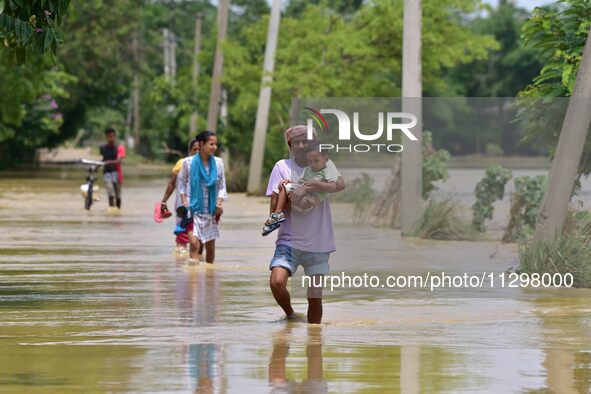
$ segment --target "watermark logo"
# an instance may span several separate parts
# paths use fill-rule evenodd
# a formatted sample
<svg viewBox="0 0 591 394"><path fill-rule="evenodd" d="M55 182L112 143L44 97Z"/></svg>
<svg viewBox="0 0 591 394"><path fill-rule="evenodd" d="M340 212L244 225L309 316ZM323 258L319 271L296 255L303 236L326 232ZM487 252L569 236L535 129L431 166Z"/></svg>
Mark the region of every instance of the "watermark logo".
<svg viewBox="0 0 591 394"><path fill-rule="evenodd" d="M314 124L316 124L321 131L329 130L328 123L323 115L326 114L334 115L338 122L338 141L351 141L353 135L357 140L364 141L376 141L382 138L385 131L387 141L393 141L394 133L400 132L412 142L418 141L417 137L412 133L411 129L417 125L418 121L416 116L412 113L398 112L378 112L378 126L376 131L368 132L359 129L360 117L359 112L353 112L353 122L347 113L338 109L324 109L316 110L310 107L304 107L309 113L310 118L307 121L307 136L308 140L314 139ZM405 148L400 144L368 143L343 145L343 144L323 144L320 144L320 151L340 151L357 152L362 153L372 151L386 151L394 153L400 152Z"/></svg>
<svg viewBox="0 0 591 394"><path fill-rule="evenodd" d="M313 139L310 137L311 129L312 128L310 125L312 121L313 120L322 132L325 128L328 132L328 124L324 117L323 117L321 113L314 109L309 107L303 107L307 110L308 114L312 119L308 119L308 139Z"/></svg>

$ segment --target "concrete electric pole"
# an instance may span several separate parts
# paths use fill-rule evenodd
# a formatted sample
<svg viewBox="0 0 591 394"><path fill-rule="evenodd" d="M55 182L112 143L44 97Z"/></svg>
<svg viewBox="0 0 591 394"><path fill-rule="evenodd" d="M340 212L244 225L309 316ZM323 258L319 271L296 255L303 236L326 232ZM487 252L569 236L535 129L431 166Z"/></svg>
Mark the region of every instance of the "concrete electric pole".
<svg viewBox="0 0 591 394"><path fill-rule="evenodd" d="M256 117L254 134L254 138L250 161L247 189L247 193L255 193L259 191L261 184L262 169L264 156L266 136L270 106L272 89L271 90L272 74L274 72L275 56L279 32L281 0L273 0L269 22L265 52L262 78Z"/></svg>

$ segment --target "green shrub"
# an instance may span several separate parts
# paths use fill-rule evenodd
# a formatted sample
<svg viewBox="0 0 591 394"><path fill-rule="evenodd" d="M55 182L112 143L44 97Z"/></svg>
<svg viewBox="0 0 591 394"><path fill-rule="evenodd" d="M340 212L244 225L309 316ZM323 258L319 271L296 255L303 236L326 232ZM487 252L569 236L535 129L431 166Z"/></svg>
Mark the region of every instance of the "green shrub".
<svg viewBox="0 0 591 394"><path fill-rule="evenodd" d="M580 287L591 288L591 213L583 211L569 212L565 222L563 234L558 238L552 241L543 241L536 243L530 240L522 239L519 248L520 265L517 271L531 274L536 273L542 274L546 273L553 274L558 273L563 275L569 273L573 275L573 287Z"/></svg>
<svg viewBox="0 0 591 394"><path fill-rule="evenodd" d="M503 237L503 242L512 242L520 236L526 236L532 234L535 227L536 220L546 187L547 183L547 176L542 175L534 177L524 176L515 178L514 182L515 186L515 193L512 199L512 203L510 212L511 216L508 227Z"/></svg>
<svg viewBox="0 0 591 394"><path fill-rule="evenodd" d="M491 156L499 156L503 155L504 152L501 146L497 144L493 143L487 143L485 149L485 151L486 155Z"/></svg>
<svg viewBox="0 0 591 394"><path fill-rule="evenodd" d="M419 221L414 225L410 235L425 239L448 240L474 240L478 238L478 233L466 222L459 217L459 206L450 199L441 201L430 200Z"/></svg>
<svg viewBox="0 0 591 394"><path fill-rule="evenodd" d="M505 185L512 176L511 171L499 165L493 165L487 169L485 176L475 187L476 203L472 206L473 214L472 227L476 230L482 232L487 231L484 222L488 219L492 219L494 209L492 204L497 200L503 198Z"/></svg>
<svg viewBox="0 0 591 394"><path fill-rule="evenodd" d="M451 156L449 152L445 149L435 150L432 145L432 132L424 131L422 138L423 155L422 170L422 193L423 199L427 199L432 191L437 190L437 187L433 184L437 181L442 180L446 180L449 178L448 169L448 162Z"/></svg>

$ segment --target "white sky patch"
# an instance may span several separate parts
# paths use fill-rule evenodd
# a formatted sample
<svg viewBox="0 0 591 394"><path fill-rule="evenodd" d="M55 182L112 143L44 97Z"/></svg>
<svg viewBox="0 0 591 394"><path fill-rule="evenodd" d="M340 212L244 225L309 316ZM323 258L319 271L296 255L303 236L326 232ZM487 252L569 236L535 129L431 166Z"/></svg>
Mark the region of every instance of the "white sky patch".
<svg viewBox="0 0 591 394"><path fill-rule="evenodd" d="M516 0L517 5L526 9L530 10L538 6L540 6L545 5L556 2L553 0ZM499 3L499 0L483 0L483 2L488 3L495 6Z"/></svg>

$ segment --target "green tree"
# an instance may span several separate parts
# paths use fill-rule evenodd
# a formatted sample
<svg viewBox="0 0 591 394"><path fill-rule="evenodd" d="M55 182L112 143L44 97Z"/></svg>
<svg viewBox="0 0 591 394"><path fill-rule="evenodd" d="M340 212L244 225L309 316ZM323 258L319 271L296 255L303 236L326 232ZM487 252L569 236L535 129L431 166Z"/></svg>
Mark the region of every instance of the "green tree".
<svg viewBox="0 0 591 394"><path fill-rule="evenodd" d="M499 44L497 48L489 50L489 57L451 68L446 77L448 83L447 90L443 92L434 92L433 95L456 95L472 97L515 97L532 79L540 70L542 66L536 49L525 46L520 36L522 26L530 14L527 10L516 6L514 2L507 0L500 0L498 6L489 8L482 16L466 20L466 24L474 33L492 35ZM481 154L487 143L501 146L504 154L524 153L526 147L520 147L518 143L519 136L511 125L507 124L490 130L482 129L474 137L474 130L462 129L456 131L457 135L454 141L462 147L464 154L473 151ZM506 122L502 117L506 110L502 107L508 103L503 100L496 100L499 124Z"/></svg>
<svg viewBox="0 0 591 394"><path fill-rule="evenodd" d="M69 86L70 98L61 102L64 113L64 123L62 127L62 135L66 139L76 134L79 128L84 127L87 113L91 108L105 106L119 110L123 119L125 118L133 73L142 71L133 56L131 35L136 32L141 35L142 21L140 17L143 1L127 0L93 0L73 3L69 12L69 16L62 27L68 39L61 48L59 60L61 68L77 78L75 83Z"/></svg>
<svg viewBox="0 0 591 394"><path fill-rule="evenodd" d="M215 29L217 10L208 3L189 1L170 2L160 1L147 4L143 12L145 49L144 57L145 61L142 94L142 144L143 152L150 157L161 159L174 159L162 155L162 144L185 153L189 138L189 119L192 112L198 110L198 130L205 127L211 75L216 36ZM162 28L170 28L176 35L177 74L175 79L166 79L163 74L162 35ZM196 88L191 81L192 76L195 17L197 13L202 14L202 36L200 62L200 73ZM252 15L248 4L238 10L245 15ZM251 3L246 0L241 3Z"/></svg>
<svg viewBox="0 0 591 394"><path fill-rule="evenodd" d="M550 97L569 97L573 89L588 31L591 26L591 3L587 0L559 0L555 5L536 8L527 22L523 26L522 35L526 45L538 49L540 59L545 65L531 83L520 94L523 100L519 119L527 125L524 141L536 144L549 151L552 156L558 140L566 109L566 101L558 99L551 101L546 99ZM591 134L587 139L578 172L579 176L591 174Z"/></svg>
<svg viewBox="0 0 591 394"><path fill-rule="evenodd" d="M529 16L528 11L515 5L512 1L501 0L496 8L490 8L486 15L467 21L470 28L474 33L492 35L499 44L497 48L491 50L487 58L456 67L450 70L448 77L449 81L449 89L446 93L472 97L514 97L531 82L532 78L539 73L542 66L536 49L525 46L521 34L522 27Z"/></svg>
<svg viewBox="0 0 591 394"><path fill-rule="evenodd" d="M26 61L28 55L40 55L49 50L54 56L57 52L58 44L62 41L61 36L57 28L62 22L63 17L69 6L71 0L0 0L0 41L4 45L1 51L4 58L12 63L22 63Z"/></svg>
<svg viewBox="0 0 591 394"><path fill-rule="evenodd" d="M59 128L63 121L63 117L56 99L67 97L66 85L72 81L72 77L61 71L49 68L41 58L37 62L24 64L16 66L0 64L0 168L19 166L32 160L36 148L47 144L59 134Z"/></svg>
<svg viewBox="0 0 591 394"><path fill-rule="evenodd" d="M375 0L364 4L355 14L346 16L324 3L318 5L310 4L294 18L287 16L282 19L273 82L273 94L264 165L269 168L278 157L285 153L286 147L281 134L288 124L291 99L300 97L393 96L401 93L402 13L402 1ZM457 15L477 11L479 2L474 0L426 0L423 12L424 39L423 50L423 79L426 92L445 87L442 75L448 68L488 57L488 50L498 46L491 36L474 34L458 20ZM267 15L257 23L246 26L227 43L225 83L231 94L230 118L232 127L228 137L234 155L246 155L250 149L261 77L265 37L268 21Z"/></svg>
<svg viewBox="0 0 591 394"><path fill-rule="evenodd" d="M521 96L528 97L554 97L569 96L572 92L588 31L591 26L591 3L587 0L560 0L553 6L536 8L527 22L523 26L522 34L526 44L540 50L540 59L545 65L531 83L521 92Z"/></svg>

